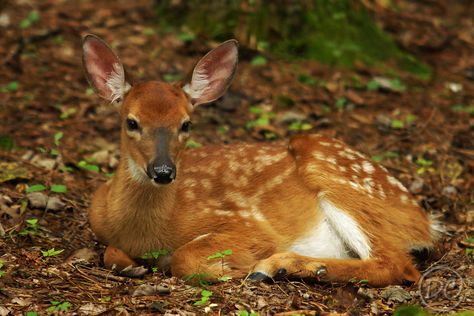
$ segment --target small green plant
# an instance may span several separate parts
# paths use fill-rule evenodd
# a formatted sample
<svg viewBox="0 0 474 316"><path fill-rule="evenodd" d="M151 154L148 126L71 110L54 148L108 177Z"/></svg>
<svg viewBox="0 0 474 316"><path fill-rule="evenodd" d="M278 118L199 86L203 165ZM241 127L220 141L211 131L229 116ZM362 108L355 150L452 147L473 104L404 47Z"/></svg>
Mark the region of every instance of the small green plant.
<svg viewBox="0 0 474 316"><path fill-rule="evenodd" d="M4 276L6 272L3 270L5 264L3 260L0 260L0 278Z"/></svg>
<svg viewBox="0 0 474 316"><path fill-rule="evenodd" d="M18 90L19 86L19 85L18 81L12 81L6 85L0 86L0 92L3 93L14 92Z"/></svg>
<svg viewBox="0 0 474 316"><path fill-rule="evenodd" d="M41 227L38 223L38 219L34 218L30 218L25 221L26 223L26 228L22 229L18 234L21 236L34 236L38 234L41 228Z"/></svg>
<svg viewBox="0 0 474 316"><path fill-rule="evenodd" d="M372 156L372 160L379 162L385 159L396 158L400 157L398 152L390 151L388 151L381 154Z"/></svg>
<svg viewBox="0 0 474 316"><path fill-rule="evenodd" d="M61 302L59 301L50 301L51 305L47 310L48 313L61 312L65 312L69 311L69 310L72 305L70 302L66 301Z"/></svg>
<svg viewBox="0 0 474 316"><path fill-rule="evenodd" d="M104 297L99 298L99 302L104 303L106 303L111 301L111 296L102 296Z"/></svg>
<svg viewBox="0 0 474 316"><path fill-rule="evenodd" d="M170 250L166 249L161 249L157 250L154 250L144 253L141 258L144 259L157 259L161 256L165 256L170 254L171 253Z"/></svg>
<svg viewBox="0 0 474 316"><path fill-rule="evenodd" d="M77 111L77 109L75 108L62 108L61 110L60 119L64 120L70 117L76 113Z"/></svg>
<svg viewBox="0 0 474 316"><path fill-rule="evenodd" d="M246 127L248 129L252 129L256 127L266 127L270 125L270 121L275 115L274 113L267 110L262 107L258 106L252 106L249 108L249 112L253 115L254 119L247 122Z"/></svg>
<svg viewBox="0 0 474 316"><path fill-rule="evenodd" d="M249 312L245 310L240 310L237 312L238 316L259 316L259 313L253 312Z"/></svg>
<svg viewBox="0 0 474 316"><path fill-rule="evenodd" d="M340 111L344 110L344 109L348 103L348 100L346 98L342 97L341 97L336 100L335 105L336 109L338 109Z"/></svg>
<svg viewBox="0 0 474 316"><path fill-rule="evenodd" d="M231 249L227 249L219 252L217 252L207 257L208 260L216 259L221 258L219 259L224 259L225 257L233 254L233 251Z"/></svg>
<svg viewBox="0 0 474 316"><path fill-rule="evenodd" d="M418 166L419 165L420 166L417 171L417 174L424 174L425 172L429 172L432 173L436 170L431 166L433 165L433 161L419 157L416 162Z"/></svg>
<svg viewBox="0 0 474 316"><path fill-rule="evenodd" d="M229 256L233 254L233 252L231 249L227 249L215 253L207 257L207 260L221 259L222 272L224 272L224 261L225 257ZM220 277L225 279L225 276Z"/></svg>
<svg viewBox="0 0 474 316"><path fill-rule="evenodd" d="M45 251L41 250L43 257L50 257L55 256L63 252L64 250L65 249L60 249L56 250L53 246L53 248L46 250Z"/></svg>
<svg viewBox="0 0 474 316"><path fill-rule="evenodd" d="M288 126L288 130L291 131L306 131L311 129L314 127L310 124L302 121L294 121Z"/></svg>
<svg viewBox="0 0 474 316"><path fill-rule="evenodd" d="M402 129L413 124L418 118L416 115L411 114L407 114L404 119L392 119L390 123L390 127L394 129Z"/></svg>
<svg viewBox="0 0 474 316"><path fill-rule="evenodd" d="M200 306L204 305L208 303L210 299L214 292L203 289L200 294L201 294L201 298L197 301L193 305Z"/></svg>
<svg viewBox="0 0 474 316"><path fill-rule="evenodd" d="M39 314L35 311L27 311L25 315L26 316L36 316Z"/></svg>
<svg viewBox="0 0 474 316"><path fill-rule="evenodd" d="M24 19L20 22L20 27L21 29L25 29L30 27L34 24L39 21L40 17L40 15L38 11L34 10L35 11L31 11L29 15Z"/></svg>
<svg viewBox="0 0 474 316"><path fill-rule="evenodd" d="M210 275L206 273L195 273L185 277L184 279L186 282L190 281L195 284L199 284L200 287L205 287L209 286L209 281L208 283L207 279Z"/></svg>

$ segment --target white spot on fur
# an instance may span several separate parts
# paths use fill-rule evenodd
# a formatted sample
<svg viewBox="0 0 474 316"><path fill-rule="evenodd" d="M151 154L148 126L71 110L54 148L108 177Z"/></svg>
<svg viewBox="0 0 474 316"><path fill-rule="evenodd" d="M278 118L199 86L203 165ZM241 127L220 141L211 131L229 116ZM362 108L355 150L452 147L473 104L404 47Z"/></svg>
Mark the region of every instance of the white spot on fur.
<svg viewBox="0 0 474 316"><path fill-rule="evenodd" d="M321 141L319 141L319 144L323 146L327 146L325 147L331 146L331 144L327 142Z"/></svg>
<svg viewBox="0 0 474 316"><path fill-rule="evenodd" d="M224 210L220 210L218 209L214 211L215 214L219 216L232 216L234 215L233 212Z"/></svg>
<svg viewBox="0 0 474 316"><path fill-rule="evenodd" d="M403 185L403 184L391 175L387 175L387 179L389 183L393 186L394 186L398 187L401 191L405 192L409 192L408 191Z"/></svg>
<svg viewBox="0 0 474 316"><path fill-rule="evenodd" d="M363 170L367 173L372 174L375 170L374 166L368 161L364 161L362 164L362 166Z"/></svg>
<svg viewBox="0 0 474 316"><path fill-rule="evenodd" d="M362 168L359 164L352 164L351 167L351 169L357 173L359 173Z"/></svg>
<svg viewBox="0 0 474 316"><path fill-rule="evenodd" d="M371 248L367 237L359 227L356 221L349 216L345 212L334 205L321 194L319 196L319 205L323 218L307 235L290 246L290 250L300 254L316 258L348 258L350 251L354 252L360 259L366 259L370 257Z"/></svg>
<svg viewBox="0 0 474 316"><path fill-rule="evenodd" d="M208 234L204 234L197 237L192 240L191 242L200 240L210 235L210 233L206 233Z"/></svg>
<svg viewBox="0 0 474 316"><path fill-rule="evenodd" d="M355 160L356 158L355 156L348 152L344 150L340 150L342 151L338 151L339 156L340 156L347 159L351 160Z"/></svg>
<svg viewBox="0 0 474 316"><path fill-rule="evenodd" d="M363 181L363 186L366 191L370 194L372 194L375 186L375 184L372 178L364 178Z"/></svg>
<svg viewBox="0 0 474 316"><path fill-rule="evenodd" d="M403 204L407 204L409 199L408 200L408 196L404 194L403 194L401 195L400 196L400 200Z"/></svg>
<svg viewBox="0 0 474 316"><path fill-rule="evenodd" d="M112 71L108 76L106 80L106 86L111 90L111 94L110 98L112 103L122 100L125 93L129 91L131 87L125 80L124 71L122 65L118 63L114 63Z"/></svg>
<svg viewBox="0 0 474 316"><path fill-rule="evenodd" d="M346 170L346 167L342 166L339 166L339 170L342 172L346 172L347 168Z"/></svg>

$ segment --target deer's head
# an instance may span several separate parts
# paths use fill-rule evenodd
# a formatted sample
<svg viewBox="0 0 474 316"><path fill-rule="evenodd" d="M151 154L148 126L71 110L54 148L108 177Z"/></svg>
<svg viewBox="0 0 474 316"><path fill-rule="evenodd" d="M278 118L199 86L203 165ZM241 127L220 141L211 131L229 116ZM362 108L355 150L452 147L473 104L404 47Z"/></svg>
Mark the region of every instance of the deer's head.
<svg viewBox="0 0 474 316"><path fill-rule="evenodd" d="M184 148L185 140L188 134L190 126L190 114L198 105L211 102L222 96L230 84L236 68L238 58L237 41L233 40L226 41L203 57L194 67L190 80L174 84L158 81L148 81L131 86L126 80L123 66L119 59L106 43L96 36L87 34L83 42L83 65L87 79L98 95L116 105L119 109L121 120L122 159L127 159L127 165L131 176L138 181L164 185L172 182L176 176L176 166L180 151Z"/></svg>

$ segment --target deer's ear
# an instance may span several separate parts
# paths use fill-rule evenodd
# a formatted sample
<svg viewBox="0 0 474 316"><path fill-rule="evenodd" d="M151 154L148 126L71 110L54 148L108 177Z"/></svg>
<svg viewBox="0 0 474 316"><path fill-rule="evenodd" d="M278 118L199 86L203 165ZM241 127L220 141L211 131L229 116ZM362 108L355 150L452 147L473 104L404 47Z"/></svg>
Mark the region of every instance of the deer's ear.
<svg viewBox="0 0 474 316"><path fill-rule="evenodd" d="M184 85L183 89L190 97L192 106L194 107L200 104L212 102L222 96L225 92L230 84L236 69L238 58L238 42L235 40L230 40L223 43L205 55L196 65L193 71L191 81Z"/></svg>
<svg viewBox="0 0 474 316"><path fill-rule="evenodd" d="M130 85L125 80L125 76L123 67L119 59L105 42L95 35L89 34L83 39L83 66L88 81L98 95L114 103L121 103L126 92L130 89Z"/></svg>

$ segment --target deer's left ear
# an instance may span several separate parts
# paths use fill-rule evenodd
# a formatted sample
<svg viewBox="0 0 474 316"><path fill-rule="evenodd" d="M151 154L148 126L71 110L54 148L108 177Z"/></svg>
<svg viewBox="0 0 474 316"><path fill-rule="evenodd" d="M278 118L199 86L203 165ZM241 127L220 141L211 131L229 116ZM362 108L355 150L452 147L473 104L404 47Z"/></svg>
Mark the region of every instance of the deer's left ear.
<svg viewBox="0 0 474 316"><path fill-rule="evenodd" d="M200 104L212 102L222 96L226 91L230 84L236 69L238 58L238 42L235 40L228 40L217 47L205 55L196 65L193 71L191 81L184 85L183 89L190 97L192 106L194 107Z"/></svg>

